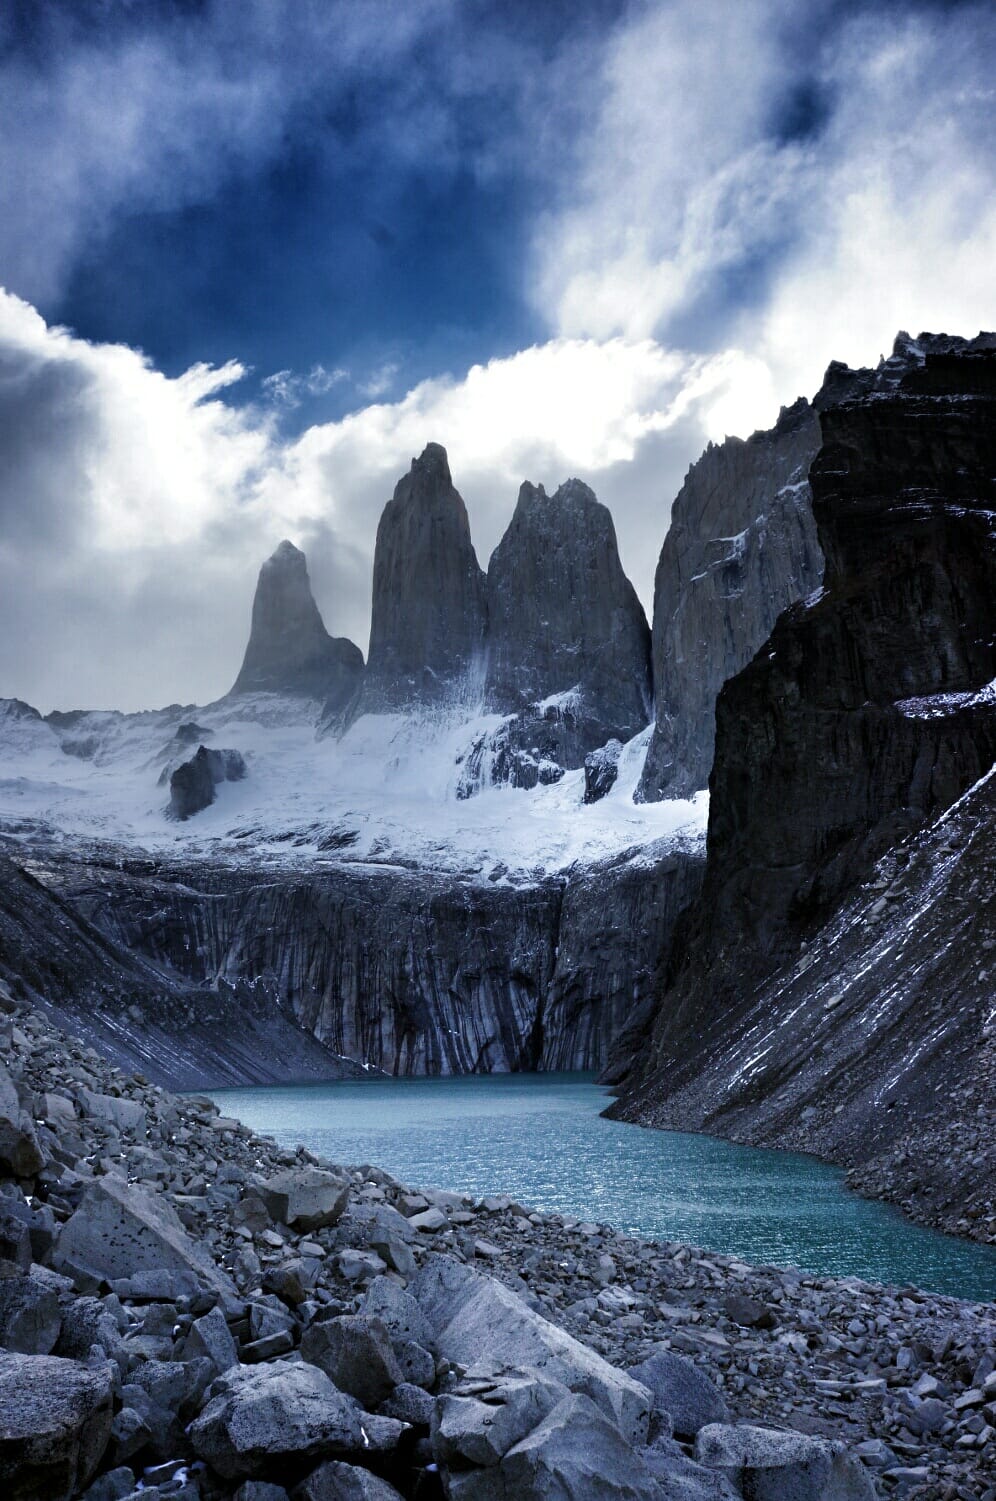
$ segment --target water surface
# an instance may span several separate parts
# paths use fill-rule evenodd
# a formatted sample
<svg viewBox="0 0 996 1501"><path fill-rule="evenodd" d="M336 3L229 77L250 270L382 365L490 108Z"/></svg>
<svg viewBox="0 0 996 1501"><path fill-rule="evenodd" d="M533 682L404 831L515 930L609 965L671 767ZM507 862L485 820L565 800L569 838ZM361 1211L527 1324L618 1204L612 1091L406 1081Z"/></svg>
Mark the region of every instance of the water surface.
<svg viewBox="0 0 996 1501"><path fill-rule="evenodd" d="M888 1206L861 1198L845 1189L842 1172L803 1155L740 1146L698 1135L653 1131L601 1118L610 1096L585 1074L518 1074L435 1079L378 1079L311 1085L219 1090L211 1093L223 1111L290 1146L300 1142L336 1162L379 1164L408 1184L448 1188L476 1195L506 1193L524 1204L600 1222L643 1237L687 1242L757 1263L798 1267L822 1275L855 1275L878 1283L907 1284L980 1301L996 1297L996 1251L913 1226Z"/></svg>

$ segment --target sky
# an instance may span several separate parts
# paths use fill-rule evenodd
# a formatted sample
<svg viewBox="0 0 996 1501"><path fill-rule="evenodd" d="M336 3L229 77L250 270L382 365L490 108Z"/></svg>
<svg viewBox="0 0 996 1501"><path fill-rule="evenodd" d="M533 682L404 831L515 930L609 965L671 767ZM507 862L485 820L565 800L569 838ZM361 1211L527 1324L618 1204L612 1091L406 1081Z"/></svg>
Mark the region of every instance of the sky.
<svg viewBox="0 0 996 1501"><path fill-rule="evenodd" d="M285 535L304 548L326 627L366 648L375 526L397 480L429 440L446 445L483 566L510 518L519 485L583 477L614 512L623 563L651 613L654 568L681 478L707 442L771 425L780 406L816 390L830 359L874 364L900 328L970 334L996 326L996 9L990 4L894 0L361 0L9 0L0 13L0 692L48 709L205 702L226 691L239 669L258 566Z"/></svg>

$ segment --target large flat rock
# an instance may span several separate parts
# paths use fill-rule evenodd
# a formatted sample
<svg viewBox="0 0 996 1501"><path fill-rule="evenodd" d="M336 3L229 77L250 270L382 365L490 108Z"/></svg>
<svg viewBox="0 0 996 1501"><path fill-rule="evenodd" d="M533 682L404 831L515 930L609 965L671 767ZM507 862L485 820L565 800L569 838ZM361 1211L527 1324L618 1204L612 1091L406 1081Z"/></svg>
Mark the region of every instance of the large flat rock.
<svg viewBox="0 0 996 1501"><path fill-rule="evenodd" d="M173 1208L163 1199L155 1197L113 1175L106 1175L89 1186L80 1205L65 1226L58 1242L56 1261L63 1270L84 1269L109 1282L130 1277L136 1272L161 1270L194 1275L199 1283L234 1297L236 1291L228 1278L187 1234Z"/></svg>
<svg viewBox="0 0 996 1501"><path fill-rule="evenodd" d="M646 1387L608 1364L605 1360L537 1313L500 1282L441 1254L429 1257L410 1288L433 1328L437 1350L446 1358L466 1366L470 1374L494 1374L510 1368L531 1367L574 1392L586 1394L634 1444L646 1441L652 1398Z"/></svg>

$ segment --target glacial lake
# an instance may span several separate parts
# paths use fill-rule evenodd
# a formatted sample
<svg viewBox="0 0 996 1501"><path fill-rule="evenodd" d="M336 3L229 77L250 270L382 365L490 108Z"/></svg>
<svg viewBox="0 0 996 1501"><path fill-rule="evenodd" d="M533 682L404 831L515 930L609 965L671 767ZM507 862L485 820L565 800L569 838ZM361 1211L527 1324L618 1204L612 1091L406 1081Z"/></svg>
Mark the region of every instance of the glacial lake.
<svg viewBox="0 0 996 1501"><path fill-rule="evenodd" d="M680 1241L759 1264L797 1267L820 1275L855 1276L874 1282L919 1287L981 1302L996 1298L996 1251L912 1225L891 1208L848 1192L841 1172L804 1155L744 1147L693 1134L654 1131L602 1119L600 1112L612 1098L586 1074L518 1074L452 1078L371 1080L211 1091L221 1110L289 1146L300 1143L340 1164L378 1164L409 1185L457 1190L472 1195L505 1194L530 1207L561 1212L647 1238Z"/></svg>

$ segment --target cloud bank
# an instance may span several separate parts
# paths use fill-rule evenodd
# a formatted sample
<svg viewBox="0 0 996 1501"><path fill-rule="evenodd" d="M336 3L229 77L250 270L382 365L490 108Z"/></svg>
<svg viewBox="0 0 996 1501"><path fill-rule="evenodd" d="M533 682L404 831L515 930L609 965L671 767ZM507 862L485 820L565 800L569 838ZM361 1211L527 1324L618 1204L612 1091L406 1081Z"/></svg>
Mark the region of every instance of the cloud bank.
<svg viewBox="0 0 996 1501"><path fill-rule="evenodd" d="M428 440L446 444L484 565L526 478L552 486L577 473L612 507L626 566L649 608L653 571L674 494L705 441L771 424L780 405L815 389L830 358L873 363L900 327L971 334L996 324L991 268L996 264L996 15L987 4L782 5L766 0L576 6L573 30L519 33L511 9L429 0L408 6L247 0L234 27L231 6L123 8L141 25L86 26L72 6L53 5L34 52L0 48L0 276L10 289L0 300L0 689L48 708L96 704L128 708L211 698L226 690L240 665L257 566L285 534L305 548L328 629L366 644L373 540L380 512L399 476ZM254 377L236 357L169 376L125 343L96 343L47 323L33 305L55 296L112 225L134 211L210 202L228 181L261 171L303 133L367 178L371 224L384 225L385 159L418 177L430 170L517 183L525 205L510 252L541 336L525 347L451 374L411 379L399 357L353 380L336 354ZM332 391L360 404L338 420L292 430L290 416Z"/></svg>
<svg viewBox="0 0 996 1501"><path fill-rule="evenodd" d="M398 402L374 404L286 441L268 408L228 406L223 395L244 373L239 366L197 367L169 380L138 353L120 346L94 345L46 324L28 303L0 295L0 438L8 460L0 480L0 590L4 613L19 629L0 632L0 678L4 692L49 707L88 704L130 708L211 699L229 688L241 660L257 566L285 535L304 546L328 628L366 645L374 536L381 510L413 457L433 438L447 444L455 477L468 503L475 541L483 565L510 518L520 482L525 477L554 486L573 473L588 479L614 510L624 558L647 598L670 495L709 432L712 413L753 376L751 361L728 355L702 360L665 350L653 340L555 340L452 377L423 382Z"/></svg>

